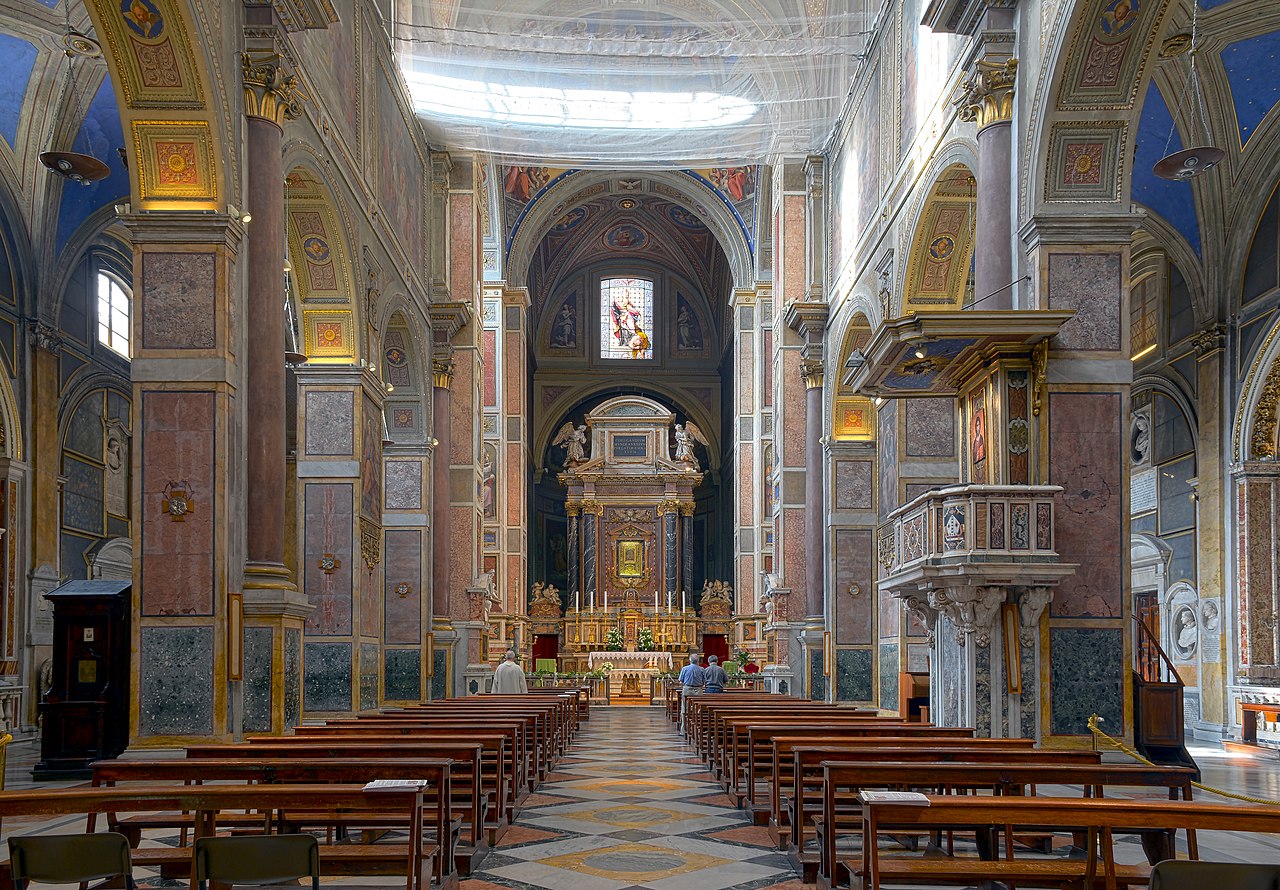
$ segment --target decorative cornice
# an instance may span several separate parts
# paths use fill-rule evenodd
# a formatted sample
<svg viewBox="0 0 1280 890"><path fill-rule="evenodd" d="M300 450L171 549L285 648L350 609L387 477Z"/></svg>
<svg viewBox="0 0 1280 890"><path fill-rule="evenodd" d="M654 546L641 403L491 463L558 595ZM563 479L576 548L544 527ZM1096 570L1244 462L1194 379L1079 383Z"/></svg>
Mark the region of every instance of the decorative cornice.
<svg viewBox="0 0 1280 890"><path fill-rule="evenodd" d="M1226 342L1226 326L1221 324L1215 324L1193 335L1192 342L1198 358L1204 358L1225 348Z"/></svg>
<svg viewBox="0 0 1280 890"><path fill-rule="evenodd" d="M302 101L304 97L295 75L286 73L280 55L273 53L256 55L247 52L242 54L242 74L246 117L268 120L281 127L286 119L293 120L302 115Z"/></svg>
<svg viewBox="0 0 1280 890"><path fill-rule="evenodd" d="M29 325L31 340L34 347L56 355L60 353L63 343L59 330L55 327L40 320L32 320Z"/></svg>
<svg viewBox="0 0 1280 890"><path fill-rule="evenodd" d="M821 343L825 333L830 311L830 305L824 301L795 301L787 307L785 319L787 325L811 343Z"/></svg>
<svg viewBox="0 0 1280 890"><path fill-rule="evenodd" d="M455 363L451 357L432 358L432 377L433 387L447 389L451 386L455 371Z"/></svg>
<svg viewBox="0 0 1280 890"><path fill-rule="evenodd" d="M800 373L807 389L821 389L824 381L824 363L817 359L801 359L800 368Z"/></svg>
<svg viewBox="0 0 1280 890"><path fill-rule="evenodd" d="M976 60L976 71L973 76L962 83L960 95L955 102L959 109L959 116L963 121L977 122L979 130L991 125L1010 121L1012 117L1014 92L1018 60L1012 57L1002 62L983 59Z"/></svg>
<svg viewBox="0 0 1280 890"><path fill-rule="evenodd" d="M450 340L472 320L473 310L470 303L458 301L435 301L428 308L428 314L433 332L443 332L446 340Z"/></svg>
<svg viewBox="0 0 1280 890"><path fill-rule="evenodd" d="M329 25L339 23L339 16L331 0L272 0L272 4L282 23L288 31L293 32L304 30L320 30L327 29Z"/></svg>

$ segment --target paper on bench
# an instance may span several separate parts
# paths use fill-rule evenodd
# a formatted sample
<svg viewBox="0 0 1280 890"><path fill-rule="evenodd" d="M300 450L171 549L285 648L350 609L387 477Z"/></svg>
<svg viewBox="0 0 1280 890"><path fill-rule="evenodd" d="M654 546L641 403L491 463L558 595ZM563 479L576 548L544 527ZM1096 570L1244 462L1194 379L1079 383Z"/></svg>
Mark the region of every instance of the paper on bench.
<svg viewBox="0 0 1280 890"><path fill-rule="evenodd" d="M929 806L930 801L927 795L919 792L891 791L877 791L865 790L860 792L859 796L862 802L866 803Z"/></svg>
<svg viewBox="0 0 1280 890"><path fill-rule="evenodd" d="M409 779L381 779L368 782L364 787L363 791L416 791L424 788L429 784L427 780Z"/></svg>

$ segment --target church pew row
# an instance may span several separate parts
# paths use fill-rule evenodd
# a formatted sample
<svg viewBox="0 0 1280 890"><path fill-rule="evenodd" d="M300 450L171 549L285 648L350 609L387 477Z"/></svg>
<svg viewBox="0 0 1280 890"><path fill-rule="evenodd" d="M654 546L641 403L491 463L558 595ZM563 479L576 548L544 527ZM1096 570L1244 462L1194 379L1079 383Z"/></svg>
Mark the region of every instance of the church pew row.
<svg viewBox="0 0 1280 890"><path fill-rule="evenodd" d="M529 687L529 694L558 695L568 691L576 692L577 698L577 710L576 721L579 728L581 723L590 719L590 696L591 690L590 686L575 686L569 687L552 686L548 687Z"/></svg>
<svg viewBox="0 0 1280 890"><path fill-rule="evenodd" d="M197 787L207 782L273 784L338 784L367 783L376 779L422 780L427 783L423 790L424 808L424 837L435 842L439 848L432 876L440 887L457 881L454 853L459 846L463 819L452 812L452 774L454 766L467 761L448 758L341 760L329 758L314 760L292 758L279 760L262 759L194 760L189 759L109 760L93 762L91 787L108 788L140 784L179 783ZM128 815L106 811L106 829L124 834L132 847L138 848L144 829L179 829L179 846L187 846L189 832L196 827L196 814L151 813ZM315 817L314 827L327 828L386 826L395 827L395 814L380 814L374 820L369 813L357 811L348 816L329 817L322 813ZM222 814L220 822L238 829L271 826L261 813ZM476 744L470 752L472 772L477 774L482 747ZM95 832L98 812L90 812L85 830ZM302 814L291 813L290 820L296 826Z"/></svg>
<svg viewBox="0 0 1280 890"><path fill-rule="evenodd" d="M770 730L779 735L812 733L839 733L849 738L874 737L928 738L937 740L971 738L974 730L961 727L937 727L929 724L885 723L867 718L849 717L838 714L823 714L802 720L791 717L761 717L752 715L726 718L726 734L717 751L717 772L726 790L737 804L746 796L744 779L747 763L749 733L754 729L763 742Z"/></svg>
<svg viewBox="0 0 1280 890"><path fill-rule="evenodd" d="M787 832L793 823L791 813L798 806L816 807L822 795L822 761L836 759L845 751L856 759L903 760L928 760L935 752L942 760L971 759L976 762L1033 754L1037 756L1044 754L1033 747L1033 739L1015 739L904 737L898 736L850 738L846 735L815 733L778 735L772 730L765 730L771 741L767 762L763 768L768 770L767 787L752 786L757 798L746 802L756 824L767 824L776 843L783 849L792 841ZM1100 756L1094 752L1080 751L1067 754L1068 762L1097 763Z"/></svg>
<svg viewBox="0 0 1280 890"><path fill-rule="evenodd" d="M849 874L837 857L837 844L840 839L862 838L862 807L858 795L863 790L909 790L945 794L986 794L1008 796L1034 795L1038 786L1081 786L1083 797L1102 798L1109 789L1165 789L1170 800L1190 800L1194 770L1181 767L1048 761L1011 763L1007 762L877 762L827 761L823 763L823 799L820 812L812 818L817 857L816 883L821 890L849 885ZM812 851L791 848L788 854L799 871L802 855L807 863ZM1012 836L1006 836L1004 854L1011 859L1016 854ZM1192 859L1199 853L1193 830L1187 837ZM1157 855L1170 852L1156 847Z"/></svg>
<svg viewBox="0 0 1280 890"><path fill-rule="evenodd" d="M218 832L221 815L234 811L253 810L262 812L262 833L270 826L283 824L293 812L305 813L319 825L329 819L338 824L360 815L384 818L407 833L407 841L394 843L320 843L321 876L404 875L406 890L428 890L439 846L426 840L423 830L428 792L420 790L366 792L363 785L329 784L168 785L159 786L80 787L68 789L0 792L0 818L60 817L124 812L190 814L195 837L210 836ZM134 851L134 866L158 868L166 876L191 875L193 847L162 846ZM460 883L453 872L439 886L440 890L456 890ZM7 861L3 866L5 885L10 885Z"/></svg>
<svg viewBox="0 0 1280 890"><path fill-rule="evenodd" d="M466 876L487 856L491 843L504 833L507 826L490 817L490 799L498 785L494 772L485 773L485 765L501 765L503 736L474 736L467 740L421 738L411 742L384 742L363 738L353 741L311 743L309 739L281 739L272 744L240 745L199 745L186 748L187 758L194 760L296 759L303 760L356 760L449 758L454 760L452 801L463 821L463 841L455 850L455 865ZM473 753L476 746L481 747L481 763L477 771Z"/></svg>
<svg viewBox="0 0 1280 890"><path fill-rule="evenodd" d="M423 737L436 737L447 734L466 740L475 733L476 723L460 724L451 722L431 723L411 721L345 721L330 721L323 726L301 726L296 728L293 738L317 740L349 740L373 738L404 742ZM484 720L484 733L502 733L506 738L504 749L504 769L496 771L486 767L486 773L494 774L497 785L495 789L495 821L509 824L517 816L522 802L529 790L530 763L526 755L522 727L499 720ZM265 744L275 740L267 738L249 739L251 744Z"/></svg>
<svg viewBox="0 0 1280 890"><path fill-rule="evenodd" d="M710 715L716 709L733 707L770 709L790 706L794 708L829 707L824 703L784 696L761 695L749 693L727 692L716 694L700 694L682 698L682 705L685 715L684 732L690 744L696 749L701 750Z"/></svg>
<svg viewBox="0 0 1280 890"><path fill-rule="evenodd" d="M988 881L1021 887L1101 886L1109 890L1122 886L1147 886L1150 868L1146 865L1127 865L1116 862L1114 838L1117 833L1141 832L1164 839L1162 844L1148 844L1148 859L1172 857L1176 832L1215 830L1272 834L1280 832L1280 808L1262 805L1192 801L1098 799L1047 797L986 797L929 795L927 807L877 802L862 805L862 854L843 863L859 886L868 890L905 885L979 886ZM955 831L977 832L993 839L1006 838L1004 856L1000 856L1000 843L991 843L990 858L921 856L882 850L881 836ZM1085 839L1085 858L1041 858L1007 843L1007 838L1021 832L1081 833Z"/></svg>

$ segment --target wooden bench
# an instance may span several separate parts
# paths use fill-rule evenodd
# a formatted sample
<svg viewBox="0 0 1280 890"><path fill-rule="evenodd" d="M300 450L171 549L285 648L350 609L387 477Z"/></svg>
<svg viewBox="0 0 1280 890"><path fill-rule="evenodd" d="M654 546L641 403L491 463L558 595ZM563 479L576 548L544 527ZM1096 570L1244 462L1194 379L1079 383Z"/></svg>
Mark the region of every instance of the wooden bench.
<svg viewBox="0 0 1280 890"><path fill-rule="evenodd" d="M1170 800L1190 800L1195 771L1190 768L1126 764L1030 762L957 763L851 762L824 762L823 767L823 800L820 814L813 819L819 854L816 882L822 890L843 885L849 878L837 861L836 848L839 836L861 833L863 811L858 796L861 791L885 789L925 791L936 793L974 792L1021 796L1033 793L1037 785L1080 786L1084 797L1102 798L1108 788L1163 788ZM1194 832L1188 838L1192 859L1198 855ZM1006 838L1006 856L1012 858L1014 854L1011 836Z"/></svg>
<svg viewBox="0 0 1280 890"><path fill-rule="evenodd" d="M1140 831L1164 836L1164 852L1171 850L1176 831L1217 830L1275 834L1280 831L1280 807L1234 803L1224 804L1199 801L1130 800L1039 797L979 797L930 795L928 807L866 802L862 808L862 857L844 861L848 871L866 890L875 890L888 884L932 884L970 886L990 880L1019 886L1060 887L1068 884L1087 887L1145 886L1149 879L1149 866L1117 864L1113 842L1116 833ZM1086 858L1034 858L1024 853L999 859L1000 844L992 844L993 858L924 858L914 855L884 855L877 840L881 834L926 833L938 831L986 832L992 838L1020 831L1083 833L1086 840Z"/></svg>
<svg viewBox="0 0 1280 890"><path fill-rule="evenodd" d="M812 845L816 830L811 817L822 810L824 787L824 763L828 761L855 762L894 762L918 764L943 763L1100 763L1100 755L1091 751L1058 751L985 745L980 743L991 741L969 739L943 748L933 747L927 740L908 746L881 745L858 747L847 741L841 746L795 747L791 751L790 782L781 789L775 816L771 816L771 827L776 821L778 845L785 850L797 872L811 881L815 879L820 861L819 849Z"/></svg>
<svg viewBox="0 0 1280 890"><path fill-rule="evenodd" d="M472 742L420 739L410 743L388 742L376 743L366 738L351 742L346 741L308 744L306 739L279 739L273 744L220 745L216 744L191 746L185 750L189 759L236 759L369 760L403 758L416 759L444 757L453 760L452 802L464 825L464 842L455 849L455 860L458 870L467 875L483 860L490 847L489 837L501 833L498 827L487 821L490 812L489 795L495 786L482 779L481 765L484 761L485 745L478 739ZM481 749L477 763L477 746Z"/></svg>
<svg viewBox="0 0 1280 890"><path fill-rule="evenodd" d="M218 831L219 815L234 810L262 810L265 825L277 823L281 815L300 810L340 820L359 814L391 816L409 833L406 843L324 844L320 846L321 875L406 875L406 890L427 890L439 847L424 840L424 790L365 792L363 785L316 784L296 785L257 785L190 785L87 787L52 790L0 792L0 818L138 812L192 813L195 837L211 836ZM134 865L167 869L172 874L191 874L192 847L164 847L134 851ZM442 885L442 890L457 890L456 874Z"/></svg>

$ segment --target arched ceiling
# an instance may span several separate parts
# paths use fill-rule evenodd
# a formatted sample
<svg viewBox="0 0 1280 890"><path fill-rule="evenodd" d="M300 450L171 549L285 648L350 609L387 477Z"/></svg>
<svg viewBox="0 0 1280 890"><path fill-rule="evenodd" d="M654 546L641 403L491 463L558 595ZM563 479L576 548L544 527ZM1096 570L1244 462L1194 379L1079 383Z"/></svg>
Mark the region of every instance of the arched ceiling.
<svg viewBox="0 0 1280 890"><path fill-rule="evenodd" d="M712 306L719 306L727 295L729 276L725 254L703 220L679 204L658 196L627 192L587 198L567 207L536 246L527 277L534 309L537 313L560 283L580 269L610 260L641 261L669 268L701 287Z"/></svg>

